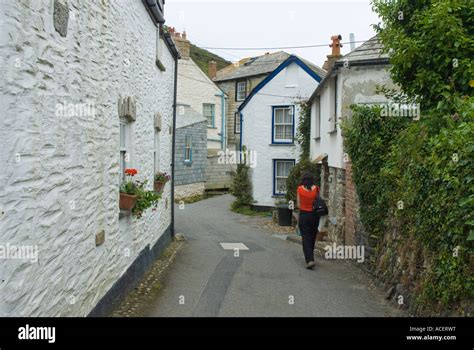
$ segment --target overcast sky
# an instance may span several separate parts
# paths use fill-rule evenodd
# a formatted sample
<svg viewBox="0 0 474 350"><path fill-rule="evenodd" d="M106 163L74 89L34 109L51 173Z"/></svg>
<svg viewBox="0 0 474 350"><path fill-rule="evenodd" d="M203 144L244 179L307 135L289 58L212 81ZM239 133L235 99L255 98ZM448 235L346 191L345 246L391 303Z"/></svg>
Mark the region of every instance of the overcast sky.
<svg viewBox="0 0 474 350"><path fill-rule="evenodd" d="M233 48L298 46L307 45L329 44L331 35L341 34L344 42L349 41L349 33L354 33L356 41L369 39L375 34L371 25L379 22L378 17L371 9L370 1L330 1L308 0L297 1L267 0L254 1L246 0L209 0L205 1L167 0L165 8L166 25L175 27L178 32L186 31L191 42L201 47ZM316 64L321 67L331 49L327 46L314 48L296 49L282 49L284 51L298 55ZM209 50L231 61L236 61L242 58L280 50L260 50L250 51L215 49ZM350 45L346 44L342 49L343 54L350 52Z"/></svg>

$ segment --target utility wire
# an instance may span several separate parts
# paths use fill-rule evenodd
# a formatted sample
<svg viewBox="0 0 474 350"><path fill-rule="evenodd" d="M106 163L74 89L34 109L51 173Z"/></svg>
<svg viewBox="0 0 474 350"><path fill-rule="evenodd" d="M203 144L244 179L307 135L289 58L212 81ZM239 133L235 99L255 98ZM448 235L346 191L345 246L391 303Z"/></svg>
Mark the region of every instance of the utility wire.
<svg viewBox="0 0 474 350"><path fill-rule="evenodd" d="M309 48L322 47L326 47L330 45L326 43L326 44L305 45L295 46L273 47L247 47L249 48L241 47L200 47L204 49L226 50L269 50L288 49ZM359 41L346 42L340 43L342 44L359 43L365 42L368 40L357 40Z"/></svg>
<svg viewBox="0 0 474 350"><path fill-rule="evenodd" d="M279 95L273 94L268 94L260 92L258 92L254 95L261 95L277 97L288 98L300 99L303 97L299 96ZM210 83L207 81L202 80L191 77L178 73L178 77L179 76L192 80L207 84L211 85L215 87L216 85L218 88L218 85L213 83Z"/></svg>

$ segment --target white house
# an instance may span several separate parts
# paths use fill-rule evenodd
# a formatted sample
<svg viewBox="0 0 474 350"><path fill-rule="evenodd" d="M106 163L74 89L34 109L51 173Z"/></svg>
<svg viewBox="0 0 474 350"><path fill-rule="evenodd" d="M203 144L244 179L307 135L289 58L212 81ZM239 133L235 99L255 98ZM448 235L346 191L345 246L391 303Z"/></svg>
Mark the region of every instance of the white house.
<svg viewBox="0 0 474 350"><path fill-rule="evenodd" d="M190 56L190 43L185 32L182 33L176 32L172 28L172 34L180 53L181 58L178 62L178 82L177 95L178 103L189 105L191 109L201 114L207 121L207 145L208 149L226 149L225 104L225 94L199 67ZM182 115L178 108L178 119Z"/></svg>
<svg viewBox="0 0 474 350"><path fill-rule="evenodd" d="M249 158L251 170L252 194L256 207L274 207L276 199L283 197L286 193L286 180L291 169L298 160L300 150L295 141L295 134L299 123L300 113L298 103L307 100L325 75L325 71L318 67L294 55L291 55L253 89L239 108L241 123L241 151L244 145L246 150L252 152Z"/></svg>
<svg viewBox="0 0 474 350"><path fill-rule="evenodd" d="M334 53L335 45L333 45L333 55L328 56L330 68L326 76L314 92L309 100L311 104L311 129L310 160L322 163L321 186L322 195L327 201L329 212L327 223L329 238L333 241L349 244L355 244L357 240L354 233L358 228L357 207L355 194L350 173L350 161L344 152L340 121L346 118L350 118L351 113L350 106L354 104L367 104L380 103L387 100L384 96L376 93L376 85L384 85L390 88L395 87L390 78L388 56L381 51L382 47L377 37L374 37L344 56Z"/></svg>
<svg viewBox="0 0 474 350"><path fill-rule="evenodd" d="M79 7L71 0L4 2L0 8L1 106L0 130L2 142L0 184L0 316L79 316L108 314L111 304L130 290L171 239L172 221L171 184L166 185L156 212L148 209L140 220L119 210L119 188L124 168L136 168L140 179L149 179L148 189L153 189L153 176L156 169L171 173L175 75L178 52L170 35L163 32L163 1L83 1Z"/></svg>

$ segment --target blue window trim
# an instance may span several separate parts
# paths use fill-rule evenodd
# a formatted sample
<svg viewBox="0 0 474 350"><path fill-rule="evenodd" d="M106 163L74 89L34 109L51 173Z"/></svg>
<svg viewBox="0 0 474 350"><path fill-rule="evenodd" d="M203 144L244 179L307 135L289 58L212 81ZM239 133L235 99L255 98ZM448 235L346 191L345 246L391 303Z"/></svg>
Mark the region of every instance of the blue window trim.
<svg viewBox="0 0 474 350"><path fill-rule="evenodd" d="M282 194L280 193L276 193L276 162L279 161L291 161L293 162L293 166L295 166L296 162L296 160L294 159L273 159L273 170L272 168L273 173L273 177L272 182L273 180L273 196L285 196L286 194L287 193Z"/></svg>
<svg viewBox="0 0 474 350"><path fill-rule="evenodd" d="M206 121L206 123L208 128L215 128L215 104L209 103L203 103L203 113L204 111L204 107L205 105L212 106L211 111L212 109L212 126L208 125Z"/></svg>
<svg viewBox="0 0 474 350"><path fill-rule="evenodd" d="M293 105L274 105L276 106L272 106L272 136L271 143L274 144L285 144L292 145L294 144L295 134L295 106ZM287 107L292 107L293 111L293 125L292 129L293 129L292 133L292 137L293 141L289 142L287 142L275 141L274 135L275 125L275 109L278 108L289 108Z"/></svg>
<svg viewBox="0 0 474 350"><path fill-rule="evenodd" d="M238 108L239 111L242 111L254 95L259 91L285 68L292 63L296 63L299 66L314 79L319 83L323 79L310 68L300 59L297 56L291 55L283 62L270 74L256 86Z"/></svg>
<svg viewBox="0 0 474 350"><path fill-rule="evenodd" d="M192 136L190 135L185 135L185 139L184 156L184 163L189 165L190 164L192 163ZM186 149L187 141L188 137L190 141L190 160L186 159Z"/></svg>

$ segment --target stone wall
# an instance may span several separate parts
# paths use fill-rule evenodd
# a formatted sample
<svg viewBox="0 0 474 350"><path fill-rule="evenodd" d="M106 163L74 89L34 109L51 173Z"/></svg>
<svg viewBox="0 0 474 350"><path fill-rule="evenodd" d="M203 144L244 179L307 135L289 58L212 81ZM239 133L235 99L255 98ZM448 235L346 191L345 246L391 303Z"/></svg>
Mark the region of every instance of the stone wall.
<svg viewBox="0 0 474 350"><path fill-rule="evenodd" d="M222 145L222 102L221 91L196 64L191 58L183 59L179 59L178 76L178 102L190 105L198 113L203 114L203 104L213 104L215 113L214 126L207 129L208 148L215 148L220 149Z"/></svg>
<svg viewBox="0 0 474 350"><path fill-rule="evenodd" d="M321 169L321 194L328 207L329 212L326 221L326 229L328 233L328 240L340 244L344 244L345 240L344 234L345 216L346 173L344 169L332 167L328 166L325 160Z"/></svg>
<svg viewBox="0 0 474 350"><path fill-rule="evenodd" d="M178 186L202 182L206 181L207 148L207 129L206 122L201 122L183 127L176 130L175 153L175 186ZM186 136L190 136L192 140L192 162L184 162L185 154L185 140Z"/></svg>
<svg viewBox="0 0 474 350"><path fill-rule="evenodd" d="M118 97L135 96L137 106L136 121L132 123L129 167L138 168L140 178L149 180L151 189L154 170L153 154L154 144L153 118L156 112L162 116L162 130L160 138L160 169L170 172L172 135L168 131L172 123L174 61L168 49L164 47L162 59L167 71L161 72L156 65L156 28L142 2L133 0L107 1L66 1L68 18L57 22L62 35L55 30L53 15L55 0L1 2L0 11L0 55L2 72L0 76L0 100L2 115L0 119L0 137L2 141L0 186L0 244L38 247L38 261L10 259L0 261L0 316L86 316L147 249L156 245L171 223L170 186L166 187L156 212L148 211L140 220L130 216L119 217L119 128ZM58 111L58 104L66 106L66 111Z"/></svg>
<svg viewBox="0 0 474 350"><path fill-rule="evenodd" d="M175 201L178 201L185 198L197 195L201 195L204 194L205 188L205 182L196 182L198 183L186 184L188 185L175 186Z"/></svg>
<svg viewBox="0 0 474 350"><path fill-rule="evenodd" d="M232 164L220 164L224 162L219 161L220 157L217 150L208 150L207 162L206 175L206 190L212 190L229 189L232 182L232 174L236 169L236 165Z"/></svg>

